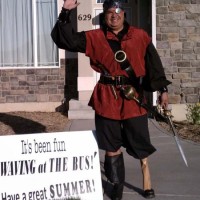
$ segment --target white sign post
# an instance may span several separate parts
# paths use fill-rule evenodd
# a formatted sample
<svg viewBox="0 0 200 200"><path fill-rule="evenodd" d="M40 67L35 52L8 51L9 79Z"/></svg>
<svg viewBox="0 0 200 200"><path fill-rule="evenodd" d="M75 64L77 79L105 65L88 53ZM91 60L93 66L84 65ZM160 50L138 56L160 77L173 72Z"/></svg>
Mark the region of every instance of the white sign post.
<svg viewBox="0 0 200 200"><path fill-rule="evenodd" d="M0 136L0 200L43 200L64 199L97 200L103 200L98 148L93 131L80 131L78 132L66 132L54 133L32 134L5 136Z"/></svg>

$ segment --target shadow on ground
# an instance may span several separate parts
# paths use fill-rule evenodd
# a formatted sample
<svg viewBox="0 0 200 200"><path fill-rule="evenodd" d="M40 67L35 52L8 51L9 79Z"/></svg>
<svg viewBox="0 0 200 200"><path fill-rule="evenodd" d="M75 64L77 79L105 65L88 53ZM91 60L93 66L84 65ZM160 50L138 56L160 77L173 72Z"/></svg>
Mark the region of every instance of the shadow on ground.
<svg viewBox="0 0 200 200"><path fill-rule="evenodd" d="M5 125L10 126L13 130L15 134L35 133L46 132L46 127L38 122L33 121L29 119L24 118L22 117L9 114L4 113L0 113L0 122L4 123ZM2 129L1 131L3 131Z"/></svg>

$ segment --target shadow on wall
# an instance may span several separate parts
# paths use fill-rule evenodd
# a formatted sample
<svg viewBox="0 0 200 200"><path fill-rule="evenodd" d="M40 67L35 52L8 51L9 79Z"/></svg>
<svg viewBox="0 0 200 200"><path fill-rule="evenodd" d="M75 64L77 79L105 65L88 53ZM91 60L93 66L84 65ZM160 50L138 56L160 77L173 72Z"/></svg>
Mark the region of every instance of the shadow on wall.
<svg viewBox="0 0 200 200"><path fill-rule="evenodd" d="M13 130L15 134L24 134L37 133L46 132L46 127L43 125L37 122L18 116L12 115L5 113L0 113L0 122L4 123L6 125L10 126ZM5 130L0 130L2 135L6 135L7 134L2 132Z"/></svg>

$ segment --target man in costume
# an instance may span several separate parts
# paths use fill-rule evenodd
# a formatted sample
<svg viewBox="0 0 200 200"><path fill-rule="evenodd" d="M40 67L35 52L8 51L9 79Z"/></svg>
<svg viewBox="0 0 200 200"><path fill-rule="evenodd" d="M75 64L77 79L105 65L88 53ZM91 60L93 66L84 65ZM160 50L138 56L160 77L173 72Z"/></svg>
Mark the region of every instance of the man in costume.
<svg viewBox="0 0 200 200"><path fill-rule="evenodd" d="M75 9L80 4L75 0L65 0L60 14L51 34L54 41L59 48L74 52L81 52L90 58L90 64L93 69L101 74L100 79L96 85L90 100L89 104L95 111L95 121L97 137L99 148L105 150L105 159L104 164L105 174L109 181L114 184L111 197L112 200L121 200L123 195L123 190L125 178L125 170L123 156L121 149L122 145L126 149L127 153L135 158L140 160L143 174L143 182L144 196L152 199L155 195L151 185L150 175L147 158L150 155L156 150L151 143L149 134L148 125L147 110L141 106L138 102L127 98L127 92L130 88L134 88L134 96L142 102L146 102L143 93L144 90L151 91L160 91L160 102L161 106L167 108L168 102L167 85L171 83L166 80L162 64L155 48L152 43L151 39L145 31L131 26L126 22L124 9L120 0L105 0L103 6L103 20L100 29L78 32L74 32L70 19L71 10Z"/></svg>

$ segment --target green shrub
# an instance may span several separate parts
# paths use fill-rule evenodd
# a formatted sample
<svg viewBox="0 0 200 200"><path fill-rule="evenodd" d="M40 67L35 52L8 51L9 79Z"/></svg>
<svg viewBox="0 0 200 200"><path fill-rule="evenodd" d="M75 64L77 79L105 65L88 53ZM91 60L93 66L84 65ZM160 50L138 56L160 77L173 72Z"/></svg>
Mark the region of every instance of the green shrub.
<svg viewBox="0 0 200 200"><path fill-rule="evenodd" d="M186 116L188 121L194 124L200 124L200 103L194 103L196 104L191 104L187 105L187 112Z"/></svg>

